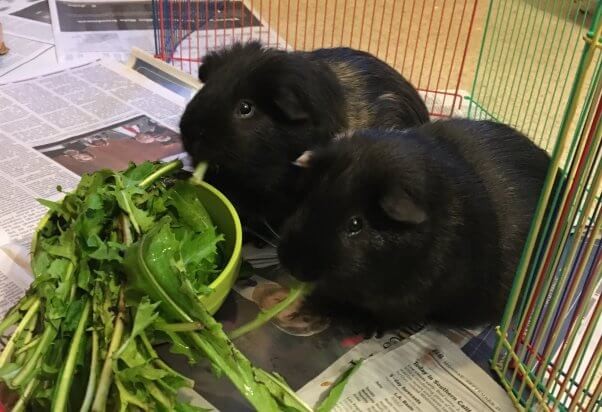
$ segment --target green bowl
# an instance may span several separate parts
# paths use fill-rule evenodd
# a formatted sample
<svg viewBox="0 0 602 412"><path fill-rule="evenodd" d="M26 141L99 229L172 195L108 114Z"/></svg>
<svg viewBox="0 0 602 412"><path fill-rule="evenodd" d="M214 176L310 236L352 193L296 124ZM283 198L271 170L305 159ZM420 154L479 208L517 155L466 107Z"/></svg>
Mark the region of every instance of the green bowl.
<svg viewBox="0 0 602 412"><path fill-rule="evenodd" d="M227 263L221 273L209 286L214 291L210 295L200 298L208 310L212 315L220 308L227 296L239 274L242 260L242 226L238 215L235 209L229 200L220 192L212 186L203 182L194 185L198 187L200 200L212 219L219 232L223 233L225 240L222 245L226 257Z"/></svg>
<svg viewBox="0 0 602 412"><path fill-rule="evenodd" d="M201 300L212 315L218 311L239 275L242 259L242 228L239 216L232 204L222 193L212 186L204 182L193 183L198 189L200 199L213 221L219 232L223 234L225 239L222 245L227 263L221 273L209 286L214 291L210 295L202 297ZM38 224L36 232L37 234L48 221L52 213L46 213ZM31 247L32 254L36 250L37 236L33 236Z"/></svg>

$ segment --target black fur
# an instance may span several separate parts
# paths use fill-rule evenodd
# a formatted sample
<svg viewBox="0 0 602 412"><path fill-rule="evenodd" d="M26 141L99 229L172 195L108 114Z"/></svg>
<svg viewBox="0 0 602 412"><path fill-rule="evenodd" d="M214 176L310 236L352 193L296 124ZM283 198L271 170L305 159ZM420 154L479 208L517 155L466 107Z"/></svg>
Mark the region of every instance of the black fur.
<svg viewBox="0 0 602 412"><path fill-rule="evenodd" d="M278 252L283 266L299 279L315 282L316 288L308 300L309 308L353 323L384 330L416 322L432 322L453 326L471 326L497 320L502 312L549 164L548 154L511 127L491 122L454 119L428 124L404 131L359 131L350 137L313 152L303 178L308 189L305 200L284 225ZM353 215L363 219L363 230L350 236L346 230Z"/></svg>
<svg viewBox="0 0 602 412"><path fill-rule="evenodd" d="M199 69L199 77L205 84L189 104L181 120L180 127L185 148L195 163L206 161L211 164L205 179L221 189L233 202L245 220L250 218L267 219L277 226L296 202L293 192L298 171L291 164L305 149L326 143L337 133L358 124L364 127L406 127L428 122L428 114L424 104L412 86L400 75L384 63L369 54L345 48L325 49L312 52L287 52L264 48L257 42L245 44L236 44L230 48L207 55ZM256 107L255 116L240 120L233 115L240 100L250 100ZM346 110L352 106L358 110Z"/></svg>

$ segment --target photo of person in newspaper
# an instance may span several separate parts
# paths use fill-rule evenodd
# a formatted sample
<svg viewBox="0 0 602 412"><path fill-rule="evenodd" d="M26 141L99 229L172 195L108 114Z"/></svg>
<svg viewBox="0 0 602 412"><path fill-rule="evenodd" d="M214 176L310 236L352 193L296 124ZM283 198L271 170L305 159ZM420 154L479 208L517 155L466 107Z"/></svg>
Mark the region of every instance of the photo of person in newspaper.
<svg viewBox="0 0 602 412"><path fill-rule="evenodd" d="M298 299L272 319L272 323L281 331L290 335L297 336L310 336L321 333L328 328L330 324L329 320L303 312L302 307L302 300ZM251 278L239 281L235 288L239 294L255 303L261 311L265 311L271 308L286 298L289 292L288 288L278 283L264 279L258 276L252 276Z"/></svg>
<svg viewBox="0 0 602 412"><path fill-rule="evenodd" d="M89 133L64 140L56 143L36 147L34 148L78 175L93 172L102 168L108 168L119 170L127 168L129 162L139 163L144 161L165 159L182 153L183 151L178 134L171 130L162 126L147 116L141 116Z"/></svg>

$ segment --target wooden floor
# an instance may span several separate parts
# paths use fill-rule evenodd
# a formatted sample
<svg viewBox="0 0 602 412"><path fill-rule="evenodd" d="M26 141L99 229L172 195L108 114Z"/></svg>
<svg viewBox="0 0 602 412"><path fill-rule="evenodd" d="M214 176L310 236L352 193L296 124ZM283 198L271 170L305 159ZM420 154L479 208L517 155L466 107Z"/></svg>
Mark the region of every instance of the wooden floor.
<svg viewBox="0 0 602 412"><path fill-rule="evenodd" d="M474 96L485 108L501 120L519 127L545 148L551 149L577 66L585 32L582 28L590 23L580 17L579 9L591 7L588 1L568 0L554 3L544 0L507 0L494 2L491 11L487 0L282 0L245 0L245 4L260 14L289 45L297 49L310 49L343 45L370 51L399 70L420 90L461 90L472 92L484 29L489 15L489 28ZM563 53L567 47L572 54Z"/></svg>

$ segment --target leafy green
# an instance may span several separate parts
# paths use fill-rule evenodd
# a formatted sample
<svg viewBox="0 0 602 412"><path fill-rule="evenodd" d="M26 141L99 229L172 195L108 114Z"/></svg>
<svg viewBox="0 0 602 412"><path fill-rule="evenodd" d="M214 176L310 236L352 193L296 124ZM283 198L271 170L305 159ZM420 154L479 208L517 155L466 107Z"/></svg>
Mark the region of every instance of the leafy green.
<svg viewBox="0 0 602 412"><path fill-rule="evenodd" d="M330 389L327 395L321 403L317 406L316 412L327 412L331 410L336 405L340 398L342 394L347 383L353 374L358 370L362 363L361 359L360 361L353 362L351 367L346 370L337 380Z"/></svg>
<svg viewBox="0 0 602 412"><path fill-rule="evenodd" d="M224 238L217 230L202 202L199 189L194 183L169 179L167 175L181 168L182 164L177 161L166 164L146 162L138 165L131 164L124 172L104 170L83 176L76 189L66 194L61 202L39 200L49 210L34 236L31 265L36 278L27 294L0 323L0 333L12 332L0 354L0 380L19 394L16 411L35 405L43 410L120 411L149 410L191 412L204 410L179 401L177 396L180 389L193 386L194 382L174 370L159 358L150 343L159 339L167 340L173 352L184 355L193 364L204 358L209 360L216 374L228 377L254 407L262 411L310 411L280 377L257 368L238 350L201 302L200 297L212 292L209 286L224 264L220 245Z"/></svg>
<svg viewBox="0 0 602 412"><path fill-rule="evenodd" d="M230 338L235 339L251 331L260 327L285 309L298 299L304 295L309 291L309 285L304 283L297 283L291 288L287 297L272 307L265 311L261 311L256 317L256 318L244 325L243 325L230 333Z"/></svg>

